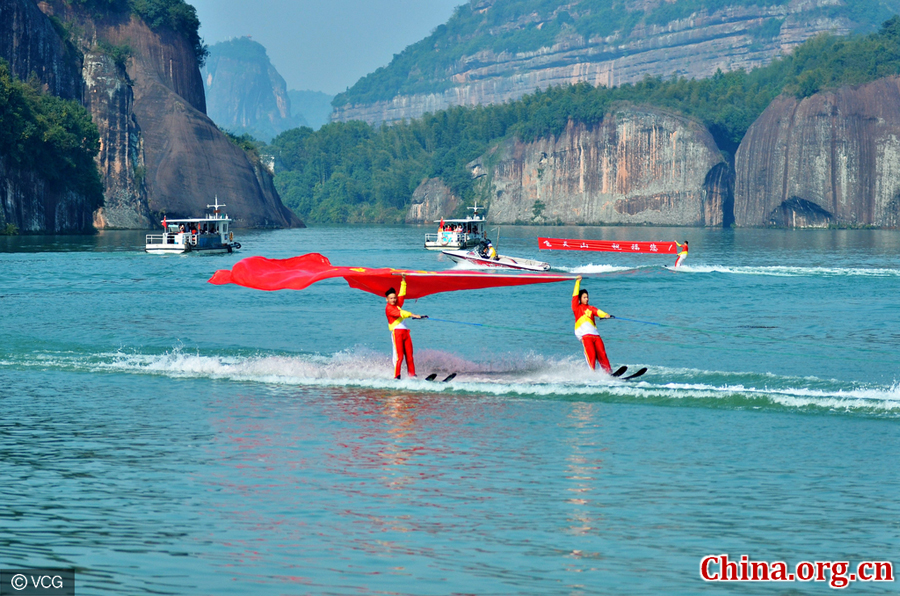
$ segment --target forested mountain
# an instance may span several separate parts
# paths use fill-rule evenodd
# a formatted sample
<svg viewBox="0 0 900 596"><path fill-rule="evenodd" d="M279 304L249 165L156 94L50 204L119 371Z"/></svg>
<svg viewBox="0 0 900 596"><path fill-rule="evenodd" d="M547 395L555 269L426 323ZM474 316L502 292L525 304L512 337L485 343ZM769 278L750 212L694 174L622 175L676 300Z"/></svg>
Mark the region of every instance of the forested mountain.
<svg viewBox="0 0 900 596"><path fill-rule="evenodd" d="M870 32L900 9L900 0L471 0L457 9L447 23L436 28L431 35L394 56L390 64L360 79L354 86L334 99L336 120L360 119L374 124L412 118L450 106L501 103L549 86L587 82L595 86L613 86L641 81L645 76L705 78L720 70L750 69L764 64L820 32L840 34Z"/></svg>
<svg viewBox="0 0 900 596"><path fill-rule="evenodd" d="M302 217L315 221L403 221L415 188L426 179L439 178L463 201L491 199L481 195L467 163L489 153L503 140L513 138L529 141L561 135L571 121L591 126L600 123L615 106L624 103L662 108L687 116L708 128L727 168L733 168L733 157L749 127L780 93L805 98L823 90L859 84L900 73L900 17L887 21L878 32L867 35L838 36L823 34L805 42L788 55L750 71L721 72L701 80L648 78L638 83L609 88L584 83L551 88L505 104L441 110L417 120L378 128L360 122L332 123L315 132L309 129L290 130L276 138L271 146L280 166L275 182L286 204Z"/></svg>

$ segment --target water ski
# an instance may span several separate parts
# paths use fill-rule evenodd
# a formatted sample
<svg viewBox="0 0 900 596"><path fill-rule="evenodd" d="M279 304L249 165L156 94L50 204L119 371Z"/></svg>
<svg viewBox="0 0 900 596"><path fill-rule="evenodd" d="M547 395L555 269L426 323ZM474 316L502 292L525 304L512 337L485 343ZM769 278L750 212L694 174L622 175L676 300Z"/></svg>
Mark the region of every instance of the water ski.
<svg viewBox="0 0 900 596"><path fill-rule="evenodd" d="M446 382L450 381L456 377L458 373L451 373L451 374L444 378L441 382ZM432 373L426 377L427 382L428 381L435 381L437 377L437 373Z"/></svg>
<svg viewBox="0 0 900 596"><path fill-rule="evenodd" d="M622 366L615 371L611 373L611 376L615 377L619 377L623 374L624 374L627 369L627 366Z"/></svg>
<svg viewBox="0 0 900 596"><path fill-rule="evenodd" d="M628 376L623 378L623 380L632 380L637 378L641 376L649 370L645 367L643 367L636 372Z"/></svg>

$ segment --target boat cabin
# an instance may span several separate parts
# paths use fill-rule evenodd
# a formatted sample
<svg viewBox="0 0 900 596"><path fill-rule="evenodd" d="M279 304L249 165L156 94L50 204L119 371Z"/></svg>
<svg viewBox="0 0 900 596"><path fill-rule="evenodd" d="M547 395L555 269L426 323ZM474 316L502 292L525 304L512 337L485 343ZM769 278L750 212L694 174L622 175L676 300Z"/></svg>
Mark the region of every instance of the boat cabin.
<svg viewBox="0 0 900 596"><path fill-rule="evenodd" d="M439 225L437 233L426 233L424 247L429 250L459 250L478 245L486 238L484 230L485 219L477 214L484 207L478 207L477 204L473 207L468 208L473 211L473 215L463 219L442 219L433 221Z"/></svg>

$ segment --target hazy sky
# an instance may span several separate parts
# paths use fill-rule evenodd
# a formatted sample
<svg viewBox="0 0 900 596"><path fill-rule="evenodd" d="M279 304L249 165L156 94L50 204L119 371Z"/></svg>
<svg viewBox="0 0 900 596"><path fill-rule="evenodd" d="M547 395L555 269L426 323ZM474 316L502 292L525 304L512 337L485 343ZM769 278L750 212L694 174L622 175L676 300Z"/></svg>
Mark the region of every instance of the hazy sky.
<svg viewBox="0 0 900 596"><path fill-rule="evenodd" d="M466 0L186 0L195 7L201 22L200 35L208 45L233 37L248 36L265 46L272 63L286 81L289 89L323 91L334 95L351 86L361 77L390 62L393 55L429 35L434 28L447 21L456 6L464 4Z"/></svg>

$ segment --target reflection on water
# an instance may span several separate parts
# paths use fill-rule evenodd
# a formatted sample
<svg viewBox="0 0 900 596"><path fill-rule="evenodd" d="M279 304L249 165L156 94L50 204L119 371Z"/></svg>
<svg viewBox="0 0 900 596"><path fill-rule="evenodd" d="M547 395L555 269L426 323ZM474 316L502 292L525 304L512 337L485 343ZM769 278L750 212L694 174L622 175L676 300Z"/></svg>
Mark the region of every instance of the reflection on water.
<svg viewBox="0 0 900 596"><path fill-rule="evenodd" d="M419 322L412 332L423 371L461 373L448 385L391 380L383 300L328 281L301 292L260 292L207 285L211 272L255 253L279 258L318 250L338 264L440 269L449 266L421 249L422 228L331 227L241 234L241 255L150 256L142 252L144 232L104 232L91 237L1 238L0 417L0 566L51 565L77 567L80 596L107 594L694 594L704 589L696 571L700 558L711 553L747 553L762 561L889 559L897 546L898 490L897 283L898 234L867 231L712 230L665 228L553 228L553 236L691 240L690 270L675 273L629 255L540 254L534 241L541 229L509 226L500 241L511 252L569 269L591 268L592 301L616 314L667 326L610 321L602 330L613 362L651 367L641 383L611 381L587 372L571 328L571 284L422 298L415 310L496 327L476 328ZM778 594L808 586L755 585L748 593ZM890 593L893 585L856 584L861 593Z"/></svg>

